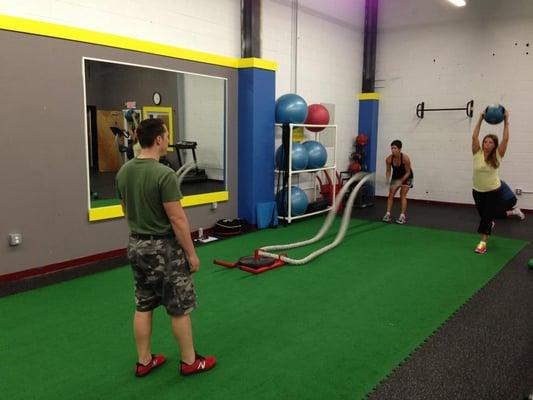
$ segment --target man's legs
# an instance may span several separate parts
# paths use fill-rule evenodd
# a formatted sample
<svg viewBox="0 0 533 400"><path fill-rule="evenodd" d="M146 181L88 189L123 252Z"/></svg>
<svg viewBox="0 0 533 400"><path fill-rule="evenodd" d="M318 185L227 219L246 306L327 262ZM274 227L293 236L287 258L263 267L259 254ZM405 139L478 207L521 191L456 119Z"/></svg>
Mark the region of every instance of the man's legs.
<svg viewBox="0 0 533 400"><path fill-rule="evenodd" d="M134 330L134 334L138 356L138 361L140 364L147 365L152 359L150 342L152 330L152 311L142 312L136 311L134 315L133 326Z"/></svg>
<svg viewBox="0 0 533 400"><path fill-rule="evenodd" d="M172 316L171 321L173 333L177 340L180 348L181 358L182 361L188 364L192 364L196 359L193 341L192 330L192 324L191 320L190 315L185 315L181 316Z"/></svg>
<svg viewBox="0 0 533 400"><path fill-rule="evenodd" d="M180 348L181 357L180 368L180 375L187 376L208 371L216 366L216 358L213 356L201 356L196 353L194 347L192 333L192 325L190 315L188 314L181 316L171 316L172 329Z"/></svg>

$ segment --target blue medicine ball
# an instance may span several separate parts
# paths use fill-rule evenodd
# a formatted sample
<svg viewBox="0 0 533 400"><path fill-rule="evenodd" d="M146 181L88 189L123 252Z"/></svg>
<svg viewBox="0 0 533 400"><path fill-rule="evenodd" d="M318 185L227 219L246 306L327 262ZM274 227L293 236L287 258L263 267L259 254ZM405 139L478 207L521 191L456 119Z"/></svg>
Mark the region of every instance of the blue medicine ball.
<svg viewBox="0 0 533 400"><path fill-rule="evenodd" d="M292 152L291 156L292 164L292 170L302 170L306 168L308 164L308 153L305 147L301 144L297 142L292 142ZM278 170L284 170L283 161L283 145L278 147L276 154L276 165Z"/></svg>
<svg viewBox="0 0 533 400"><path fill-rule="evenodd" d="M504 119L505 113L505 109L502 105L498 104L492 104L494 105L489 105L485 110L484 118L487 123L492 124L497 124L501 123Z"/></svg>
<svg viewBox="0 0 533 400"><path fill-rule="evenodd" d="M307 169L321 168L326 164L327 158L327 152L324 146L320 143L316 141L311 140L302 143L303 147L307 150L308 154L308 158Z"/></svg>
<svg viewBox="0 0 533 400"><path fill-rule="evenodd" d="M285 94L277 99L275 109L275 117L276 123L297 123L295 124L304 123L307 117L308 109L307 104L303 98L295 94Z"/></svg>
<svg viewBox="0 0 533 400"><path fill-rule="evenodd" d="M131 122L130 123L134 121L134 117L135 111L134 109L128 109L125 114L125 120L126 118L127 122Z"/></svg>
<svg viewBox="0 0 533 400"><path fill-rule="evenodd" d="M307 196L303 190L296 186L291 186L291 216L295 216L302 215L306 211L308 204L308 200ZM283 216L288 216L288 193L285 187L277 193L276 197L276 201L278 209L278 215Z"/></svg>

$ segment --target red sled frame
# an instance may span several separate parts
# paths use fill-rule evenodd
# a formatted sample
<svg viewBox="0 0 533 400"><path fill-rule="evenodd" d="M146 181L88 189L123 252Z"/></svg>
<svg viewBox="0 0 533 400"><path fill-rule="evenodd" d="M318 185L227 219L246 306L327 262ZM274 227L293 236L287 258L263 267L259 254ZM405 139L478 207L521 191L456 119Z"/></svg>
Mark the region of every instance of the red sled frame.
<svg viewBox="0 0 533 400"><path fill-rule="evenodd" d="M217 259L214 259L212 263L223 266L227 268L235 268L237 267L242 270L254 274L259 274L282 266L286 264L284 261L278 258L279 259L274 259L273 263L262 267L257 268L253 268L245 265L240 264L240 260L233 263ZM253 258L259 259L258 250L255 250ZM285 256L285 254L282 255Z"/></svg>

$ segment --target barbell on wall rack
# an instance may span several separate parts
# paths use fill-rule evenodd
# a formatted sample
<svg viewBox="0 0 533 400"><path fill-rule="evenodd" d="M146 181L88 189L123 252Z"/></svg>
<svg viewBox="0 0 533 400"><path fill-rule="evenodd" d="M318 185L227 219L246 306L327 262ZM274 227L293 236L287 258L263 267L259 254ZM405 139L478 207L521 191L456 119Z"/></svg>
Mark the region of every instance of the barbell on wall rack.
<svg viewBox="0 0 533 400"><path fill-rule="evenodd" d="M474 117L473 116L473 112L474 100L470 100L466 105L466 107L458 108L425 108L425 103L423 102L419 103L416 108L416 114L418 118L424 118L424 113L430 111L466 111L466 115L470 118Z"/></svg>

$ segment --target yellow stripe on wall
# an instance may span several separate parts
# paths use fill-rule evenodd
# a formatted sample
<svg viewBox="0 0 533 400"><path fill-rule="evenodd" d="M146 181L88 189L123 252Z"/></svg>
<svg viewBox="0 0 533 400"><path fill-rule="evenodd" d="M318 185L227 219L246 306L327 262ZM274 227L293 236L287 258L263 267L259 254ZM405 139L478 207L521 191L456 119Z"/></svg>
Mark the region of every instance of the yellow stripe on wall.
<svg viewBox="0 0 533 400"><path fill-rule="evenodd" d="M243 58L241 59L240 59L238 64L238 68L257 68L276 71L277 69L277 63L257 58Z"/></svg>
<svg viewBox="0 0 533 400"><path fill-rule="evenodd" d="M66 26L52 23L32 20L4 15L0 15L0 29L57 38L124 49L171 57L175 58L234 68L248 68L253 67L272 70L276 70L278 65L274 62L260 59L239 59L175 47L117 35L93 31L85 29Z"/></svg>
<svg viewBox="0 0 533 400"><path fill-rule="evenodd" d="M225 201L229 200L229 192L225 191L221 192L217 192L187 196L186 196L181 199L181 205L184 207L188 207ZM125 217L121 205L114 205L112 206L98 207L89 209L89 221L98 221L116 218Z"/></svg>
<svg viewBox="0 0 533 400"><path fill-rule="evenodd" d="M89 208L89 221L97 221L110 219L115 218L123 217L124 215L121 205L113 205L115 206L110 206L94 208Z"/></svg>
<svg viewBox="0 0 533 400"><path fill-rule="evenodd" d="M199 205L213 203L221 201L227 201L229 198L229 192L225 191L220 192L216 192L194 195L190 196L186 196L181 199L181 205L184 207L194 206Z"/></svg>
<svg viewBox="0 0 533 400"><path fill-rule="evenodd" d="M360 93L359 96L359 100L379 100L380 98L380 94L378 93L372 92L374 93Z"/></svg>

